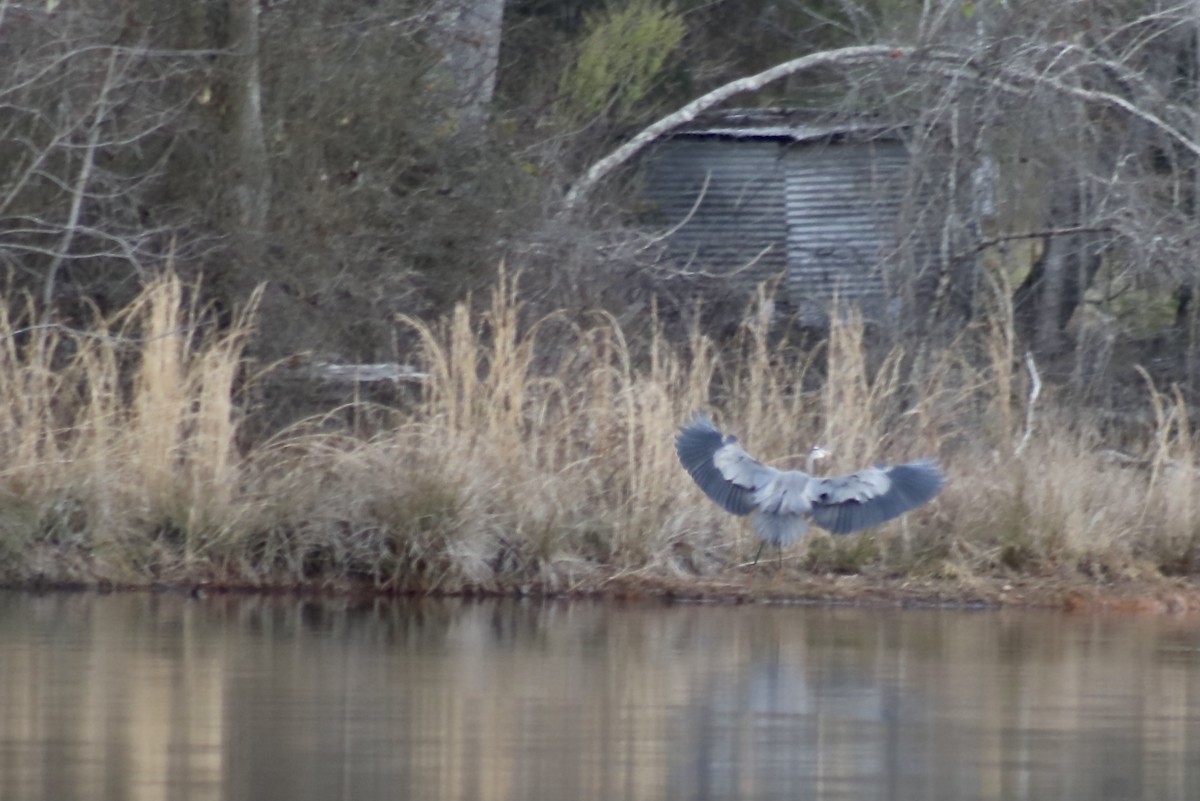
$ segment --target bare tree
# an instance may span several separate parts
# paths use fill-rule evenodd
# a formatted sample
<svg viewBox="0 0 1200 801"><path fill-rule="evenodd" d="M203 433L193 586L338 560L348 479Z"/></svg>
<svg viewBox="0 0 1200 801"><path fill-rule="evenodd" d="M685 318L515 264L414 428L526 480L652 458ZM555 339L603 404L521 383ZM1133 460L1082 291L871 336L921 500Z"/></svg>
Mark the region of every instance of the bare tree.
<svg viewBox="0 0 1200 801"><path fill-rule="evenodd" d="M166 88L178 82L189 66L187 56L131 39L125 20L103 1L52 9L32 4L5 7L0 37L0 61L5 65L0 83L0 159L6 166L0 185L0 260L19 286L35 287L45 305L83 292L101 296L133 286L165 257L177 217L154 208L153 196L172 148L171 134L184 109Z"/></svg>

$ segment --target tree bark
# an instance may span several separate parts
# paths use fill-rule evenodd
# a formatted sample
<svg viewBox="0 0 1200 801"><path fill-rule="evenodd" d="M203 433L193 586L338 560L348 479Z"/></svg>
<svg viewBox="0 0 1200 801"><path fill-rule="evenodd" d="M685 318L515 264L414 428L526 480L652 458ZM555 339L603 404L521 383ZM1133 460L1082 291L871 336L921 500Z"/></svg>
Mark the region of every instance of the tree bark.
<svg viewBox="0 0 1200 801"><path fill-rule="evenodd" d="M1198 379L1198 367L1197 362L1200 357L1200 306L1197 302L1197 290L1200 286L1200 282L1193 266L1191 273L1186 277L1180 291L1181 297L1187 297L1186 310L1186 385L1190 394L1194 395L1197 389ZM1200 0L1193 0L1192 9L1194 29L1192 47L1194 58L1192 80L1193 93L1200 84ZM1192 208L1192 217L1200 220L1200 165L1193 165ZM1194 109L1193 135L1200 135L1200 109Z"/></svg>
<svg viewBox="0 0 1200 801"><path fill-rule="evenodd" d="M447 114L462 133L478 133L485 127L496 83L504 8L504 0L437 0L434 10L433 38L440 58L435 73L434 90L446 98Z"/></svg>
<svg viewBox="0 0 1200 801"><path fill-rule="evenodd" d="M229 43L231 54L228 58L228 96L229 134L233 159L232 190L234 205L237 214L236 227L242 241L238 246L244 261L255 261L269 213L270 201L270 175L265 138L262 110L259 50L259 0L231 0L228 7Z"/></svg>
<svg viewBox="0 0 1200 801"><path fill-rule="evenodd" d="M1042 270L1040 291L1036 295L1037 301L1034 337L1035 348L1039 353L1053 354L1060 346L1060 319L1063 307L1068 263L1067 253L1072 244L1069 239L1056 237L1048 239L1042 261Z"/></svg>

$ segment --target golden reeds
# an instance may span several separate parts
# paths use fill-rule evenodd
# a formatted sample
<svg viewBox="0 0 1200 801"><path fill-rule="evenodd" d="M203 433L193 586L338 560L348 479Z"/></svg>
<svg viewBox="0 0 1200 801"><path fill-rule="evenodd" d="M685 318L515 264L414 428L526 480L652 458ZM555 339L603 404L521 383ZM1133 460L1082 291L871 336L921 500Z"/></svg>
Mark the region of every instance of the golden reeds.
<svg viewBox="0 0 1200 801"><path fill-rule="evenodd" d="M1001 303L974 345L969 332L948 348L872 354L858 317L838 314L823 348L805 351L773 338L764 293L733 342L719 343L696 331L684 343L672 343L652 319L646 340L632 343L612 316L527 318L516 279L502 270L485 312L463 303L442 323L403 319L421 345L415 358L429 377L418 398L390 412L394 425L369 436L302 423L244 451L238 448L238 422L249 410L236 400L254 305L221 331L193 299L198 293L169 274L153 283L127 309L80 330L30 323L31 307L0 303L0 443L7 459L0 471L0 573L9 580L117 581L200 580L279 585L369 584L385 590L565 590L602 587L612 577L723 575L753 553L747 526L705 500L676 462L672 438L692 410L708 409L758 457L798 465L814 440L834 451L837 469L927 455L943 458L950 480L940 499L881 532L834 540L817 533L788 563L813 570L907 572L936 576L1068 570L1108 575L1132 571L1194 572L1196 466L1193 434L1181 394L1148 388L1156 429L1144 452L1112 457L1093 425L1046 400L1025 415L1021 366L1013 359L1011 309ZM1012 447L1027 419L1038 428L1020 455ZM906 531L900 548L887 532Z"/></svg>
<svg viewBox="0 0 1200 801"><path fill-rule="evenodd" d="M51 553L65 535L93 550L88 556L103 555L96 573L118 579L126 569L142 573L148 557L155 569L175 569L187 562L204 527L230 524L239 459L233 451L237 420L233 406L234 383L250 318L240 318L228 331L216 332L202 311L184 299L185 286L170 273L149 285L131 305L109 320L97 315L86 331L51 323L19 324L7 306L0 306L0 408L0 435L7 457L0 473L0 497L36 508L29 530L7 532L8 539L21 541L35 554Z"/></svg>

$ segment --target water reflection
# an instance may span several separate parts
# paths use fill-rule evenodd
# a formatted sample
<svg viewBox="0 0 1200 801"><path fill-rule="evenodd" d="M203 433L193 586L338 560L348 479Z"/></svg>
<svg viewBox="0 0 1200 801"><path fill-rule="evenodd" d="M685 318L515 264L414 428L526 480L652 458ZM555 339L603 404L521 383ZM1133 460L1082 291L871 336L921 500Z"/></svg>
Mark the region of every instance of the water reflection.
<svg viewBox="0 0 1200 801"><path fill-rule="evenodd" d="M423 601L358 605L258 598L191 601L178 596L0 595L0 799L615 799L1181 799L1200 799L1200 659L1195 625L1189 620L834 608L650 606L527 602L471 603Z"/></svg>

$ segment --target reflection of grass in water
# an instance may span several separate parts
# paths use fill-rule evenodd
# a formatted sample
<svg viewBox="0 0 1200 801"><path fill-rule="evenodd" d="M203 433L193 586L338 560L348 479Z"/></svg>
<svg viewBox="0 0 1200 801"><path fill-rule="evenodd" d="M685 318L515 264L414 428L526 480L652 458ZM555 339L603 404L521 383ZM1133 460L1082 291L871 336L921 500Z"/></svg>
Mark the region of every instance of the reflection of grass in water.
<svg viewBox="0 0 1200 801"><path fill-rule="evenodd" d="M111 319L97 316L87 333L24 325L11 308L0 314L0 445L8 457L0 476L0 570L8 579L52 578L132 582L197 579L273 585L363 583L394 591L524 588L556 591L597 586L610 576L709 576L747 560L757 545L744 521L723 514L700 494L678 465L672 445L677 426L696 408L710 408L765 461L799 464L810 443L819 440L836 454L831 472L845 472L877 458L940 454L947 462L950 483L938 501L869 536L814 539L785 564L817 572L948 577L1066 571L1105 576L1193 572L1197 564L1192 433L1181 395L1149 388L1155 430L1139 463L1125 464L1105 456L1097 428L1067 409L1041 410L1037 434L1020 457L1012 456L1023 414L1024 377L1013 359L1011 310L1001 302L980 342L969 332L946 348L872 354L854 317L834 326L823 348L808 352L767 340L766 319L751 315L736 340L720 345L698 334L683 344L669 343L655 324L635 343L611 316L577 322L558 315L527 322L514 283L502 275L485 314L474 314L464 305L439 324L407 320L421 342L420 362L431 378L418 401L391 414L395 426L370 438L329 431L322 419L298 425L245 452L236 446L241 409L235 401L249 316L218 332L178 279L164 277Z"/></svg>

